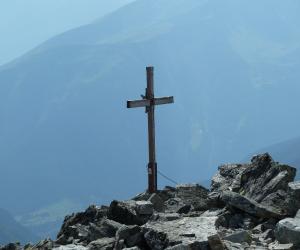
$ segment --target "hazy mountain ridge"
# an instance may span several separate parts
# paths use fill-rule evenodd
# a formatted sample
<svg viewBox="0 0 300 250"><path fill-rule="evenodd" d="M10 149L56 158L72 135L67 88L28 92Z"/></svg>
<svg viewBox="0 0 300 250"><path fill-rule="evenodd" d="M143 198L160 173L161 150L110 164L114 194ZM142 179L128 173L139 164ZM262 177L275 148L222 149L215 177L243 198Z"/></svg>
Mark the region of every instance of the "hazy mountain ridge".
<svg viewBox="0 0 300 250"><path fill-rule="evenodd" d="M138 1L90 25L82 27L53 38L28 54L12 63L0 68L0 118L0 163L3 167L0 186L6 187L13 179L23 187L21 191L18 186L10 188L11 196L1 193L0 197L14 214L27 213L44 204L53 203L60 199L94 195L98 202L104 203L114 198L126 197L145 187L147 158L146 127L144 110L126 110L125 103L127 99L139 98L139 94L143 94L145 86L145 66L151 64L155 66L155 79L157 95L175 95L175 105L157 108L157 133L158 161L161 171L180 182L195 182L209 177L220 163L232 162L260 148L299 134L300 119L294 115L298 113L299 74L298 69L300 62L298 58L300 35L296 24L300 22L296 15L299 4L294 1L286 2L285 7L290 4L290 8L284 9L280 1L257 2L259 9L255 4L236 1L180 1L178 6L171 8L173 1L162 0L154 2ZM15 206L16 201L24 203L21 209ZM279 31L285 35L283 39L278 36ZM286 15L291 8L294 12ZM266 7L270 7L268 12L264 11Z"/></svg>
<svg viewBox="0 0 300 250"><path fill-rule="evenodd" d="M12 242L17 242L26 243L29 241L34 242L38 240L38 237L36 236L27 229L20 224L16 222L12 216L5 210L4 209L0 209L0 245L5 244Z"/></svg>

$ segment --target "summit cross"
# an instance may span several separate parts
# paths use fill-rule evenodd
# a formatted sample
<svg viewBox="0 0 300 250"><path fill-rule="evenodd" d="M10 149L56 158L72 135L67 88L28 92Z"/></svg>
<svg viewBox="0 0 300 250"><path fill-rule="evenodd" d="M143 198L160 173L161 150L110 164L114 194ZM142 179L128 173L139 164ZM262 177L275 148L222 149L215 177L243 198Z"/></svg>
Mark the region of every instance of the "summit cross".
<svg viewBox="0 0 300 250"><path fill-rule="evenodd" d="M142 97L144 99L139 100L127 101L127 108L133 108L144 107L146 108L146 112L148 116L148 133L149 153L148 176L148 192L153 193L157 192L157 167L155 147L155 106L160 105L174 103L174 96L156 98L154 94L154 82L153 78L154 68L152 67L146 67L147 77L147 86L145 96L143 94Z"/></svg>

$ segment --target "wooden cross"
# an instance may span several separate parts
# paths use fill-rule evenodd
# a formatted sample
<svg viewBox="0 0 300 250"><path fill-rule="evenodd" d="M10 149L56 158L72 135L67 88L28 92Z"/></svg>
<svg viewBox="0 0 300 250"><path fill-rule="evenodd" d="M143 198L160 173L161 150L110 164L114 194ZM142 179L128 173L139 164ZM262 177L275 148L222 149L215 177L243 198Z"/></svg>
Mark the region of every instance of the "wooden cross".
<svg viewBox="0 0 300 250"><path fill-rule="evenodd" d="M148 177L148 192L153 193L157 192L157 165L156 161L155 142L155 127L154 110L156 105L161 105L165 104L174 103L174 96L168 97L155 98L154 93L154 82L153 77L154 67L146 67L147 75L147 84L146 93L144 97L142 94L142 100L127 101L127 108L132 108L145 107L148 115L148 130L149 152Z"/></svg>

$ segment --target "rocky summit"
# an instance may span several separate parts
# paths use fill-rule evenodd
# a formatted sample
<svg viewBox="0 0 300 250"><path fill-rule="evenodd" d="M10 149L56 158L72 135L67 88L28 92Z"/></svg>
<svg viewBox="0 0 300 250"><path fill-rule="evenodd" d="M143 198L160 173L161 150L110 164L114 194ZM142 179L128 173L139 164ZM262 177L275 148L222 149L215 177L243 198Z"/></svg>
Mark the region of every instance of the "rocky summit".
<svg viewBox="0 0 300 250"><path fill-rule="evenodd" d="M154 194L142 193L126 201L112 201L110 206L91 206L84 211L66 217L56 240L46 239L34 245L30 244L23 246L13 243L2 247L1 250L17 250L21 249L32 250L38 249L75 250L98 250L129 249L133 250L146 249L167 249L171 250L202 249L220 250L229 249L275 249L279 250L290 249L300 249L300 182L293 182L296 172L295 168L275 162L268 153L254 156L249 164L229 164L220 166L217 173L212 179L210 191L198 184L180 185L176 187L166 187Z"/></svg>

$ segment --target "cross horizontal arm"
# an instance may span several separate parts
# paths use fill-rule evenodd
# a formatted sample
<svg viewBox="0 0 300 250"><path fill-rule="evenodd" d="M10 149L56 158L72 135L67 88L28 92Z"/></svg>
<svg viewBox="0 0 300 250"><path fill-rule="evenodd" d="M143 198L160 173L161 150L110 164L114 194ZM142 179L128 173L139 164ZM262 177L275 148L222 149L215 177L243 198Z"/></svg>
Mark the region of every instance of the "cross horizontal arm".
<svg viewBox="0 0 300 250"><path fill-rule="evenodd" d="M167 97L155 98L153 100L145 99L139 100L127 101L127 108L133 108L144 107L148 107L152 105L160 105L174 103L174 98L172 95L171 97Z"/></svg>
<svg viewBox="0 0 300 250"><path fill-rule="evenodd" d="M172 96L168 97L166 97L156 98L154 100L154 105L160 105L174 103L174 97Z"/></svg>
<svg viewBox="0 0 300 250"><path fill-rule="evenodd" d="M137 100L131 101L127 101L127 108L131 108L144 107L150 106L151 103L150 100L144 99L142 100Z"/></svg>

